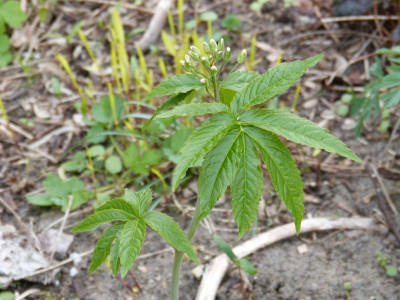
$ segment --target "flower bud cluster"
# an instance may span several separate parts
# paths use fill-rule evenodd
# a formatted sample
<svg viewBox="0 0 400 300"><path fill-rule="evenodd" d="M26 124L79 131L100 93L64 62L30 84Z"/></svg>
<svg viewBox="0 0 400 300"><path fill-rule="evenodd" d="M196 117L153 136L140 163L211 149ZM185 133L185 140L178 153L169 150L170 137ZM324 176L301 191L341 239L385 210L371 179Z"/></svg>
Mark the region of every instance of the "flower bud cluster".
<svg viewBox="0 0 400 300"><path fill-rule="evenodd" d="M189 52L185 55L185 59L180 61L182 68L186 71L197 75L201 78L201 82L207 85L211 82L216 82L221 72L222 67L230 61L231 57L231 49L228 47L225 48L224 40L220 39L218 43L212 38L209 43L205 42L203 44L202 50L201 50L195 46L191 46ZM244 48L240 53L237 58L237 63L240 64L244 62L246 58L247 54L246 50ZM201 65L207 72L207 74L202 73L198 68L198 65Z"/></svg>

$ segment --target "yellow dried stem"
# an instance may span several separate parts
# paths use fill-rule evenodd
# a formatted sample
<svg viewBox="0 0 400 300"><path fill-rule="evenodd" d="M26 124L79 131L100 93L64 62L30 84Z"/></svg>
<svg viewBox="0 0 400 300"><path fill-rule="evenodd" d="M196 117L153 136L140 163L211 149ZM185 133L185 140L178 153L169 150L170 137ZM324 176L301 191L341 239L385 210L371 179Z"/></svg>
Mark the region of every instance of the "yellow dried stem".
<svg viewBox="0 0 400 300"><path fill-rule="evenodd" d="M70 78L74 86L77 90L80 95L82 100L81 109L82 114L85 115L89 110L88 104L87 103L87 99L82 89L78 83L73 73L67 60L64 55L60 54L56 54L56 58L60 63Z"/></svg>

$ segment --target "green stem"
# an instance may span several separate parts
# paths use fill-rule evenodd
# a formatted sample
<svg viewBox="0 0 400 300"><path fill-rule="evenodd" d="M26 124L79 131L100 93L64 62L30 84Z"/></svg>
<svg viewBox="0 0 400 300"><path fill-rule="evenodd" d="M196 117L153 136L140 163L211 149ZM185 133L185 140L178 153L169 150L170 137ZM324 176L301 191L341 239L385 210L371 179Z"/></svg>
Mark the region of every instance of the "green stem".
<svg viewBox="0 0 400 300"><path fill-rule="evenodd" d="M215 75L212 75L213 82L214 96L215 100L218 102L220 102L218 91L217 83L217 79L216 79Z"/></svg>
<svg viewBox="0 0 400 300"><path fill-rule="evenodd" d="M182 262L184 254L184 252L180 251L175 251L175 255L174 259L172 279L170 299L173 300L179 300L179 281ZM195 234L197 229L200 222L201 211L198 199L196 205L196 206L192 220L187 233L187 236L190 242L192 240Z"/></svg>

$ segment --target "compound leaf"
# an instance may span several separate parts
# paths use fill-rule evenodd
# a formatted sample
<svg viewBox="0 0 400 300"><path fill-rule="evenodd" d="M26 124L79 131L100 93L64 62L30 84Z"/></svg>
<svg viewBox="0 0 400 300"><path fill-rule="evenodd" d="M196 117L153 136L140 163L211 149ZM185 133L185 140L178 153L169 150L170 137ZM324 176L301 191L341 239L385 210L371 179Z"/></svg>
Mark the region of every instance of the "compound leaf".
<svg viewBox="0 0 400 300"><path fill-rule="evenodd" d="M99 225L110 222L117 221L128 221L131 219L131 215L123 210L117 209L106 209L108 210L103 210L96 213L84 219L82 222L72 229L72 232L78 232L89 231L95 228Z"/></svg>
<svg viewBox="0 0 400 300"><path fill-rule="evenodd" d="M301 144L335 153L361 163L361 159L356 156L348 147L333 135L329 134L329 130L320 127L314 123L289 112L283 110L271 109L256 109L243 113L239 118L240 122L244 125L246 124L255 126L282 136L288 140Z"/></svg>
<svg viewBox="0 0 400 300"><path fill-rule="evenodd" d="M174 247L174 248L187 254L189 258L193 260L194 262L198 262L197 256L191 247L190 241L188 239L185 233L181 229L178 223L175 222L172 218L165 214L159 212L153 211L149 211L144 216L144 220L148 226L156 232L168 243Z"/></svg>
<svg viewBox="0 0 400 300"><path fill-rule="evenodd" d="M152 121L161 111L166 110L175 106L184 100L189 96L190 92L186 92L188 93L181 93L171 96L168 100L158 107L157 108L154 112L152 116L144 125L144 129L145 129L149 126Z"/></svg>
<svg viewBox="0 0 400 300"><path fill-rule="evenodd" d="M227 113L222 113L213 116L196 129L189 137L180 151L181 153L178 163L174 171L172 190L176 189L180 181L185 175L187 170L194 165L197 161L205 156L225 135L232 126L235 121L235 117L231 114Z"/></svg>
<svg viewBox="0 0 400 300"><path fill-rule="evenodd" d="M110 253L110 249L111 245L117 234L123 227L125 223L118 223L118 224L111 226L105 230L97 242L93 253L92 260L89 270L90 273L94 273L92 272L99 267L106 259Z"/></svg>
<svg viewBox="0 0 400 300"><path fill-rule="evenodd" d="M129 202L133 207L135 212L135 216L139 217L143 215L144 213L149 207L152 201L152 195L151 190L147 188L147 189L144 190L139 192L135 192L125 188L125 192L124 196L125 200Z"/></svg>
<svg viewBox="0 0 400 300"><path fill-rule="evenodd" d="M291 154L282 141L275 135L269 132L255 127L249 126L244 128L245 132L250 136L260 151L263 159L267 166L271 180L278 195L283 201L295 220L295 223L297 234L299 234L304 208L304 203L303 185L298 168Z"/></svg>
<svg viewBox="0 0 400 300"><path fill-rule="evenodd" d="M213 102L214 103L191 103L178 106L171 110L158 115L157 118L165 118L181 116L194 116L208 114L212 114L227 111L229 111L229 109L225 104Z"/></svg>
<svg viewBox="0 0 400 300"><path fill-rule="evenodd" d="M110 257L110 261L112 273L113 278L114 277L117 275L120 265L119 251L120 237L122 232L122 228L121 230L117 232L116 236L116 240L111 250ZM124 225L126 224L124 223L123 223Z"/></svg>
<svg viewBox="0 0 400 300"><path fill-rule="evenodd" d="M225 192L228 186L232 182L237 170L239 164L241 153L243 149L242 141L239 137L241 133L239 126L235 126L228 132L214 148L206 156L201 169L198 184L199 189L198 196L198 201L200 201L201 211L202 217L206 217L218 200Z"/></svg>
<svg viewBox="0 0 400 300"><path fill-rule="evenodd" d="M243 150L237 173L231 187L230 193L232 197L232 205L235 221L239 228L239 233L238 238L240 239L256 219L260 200L261 199L263 179L263 173L260 166L260 159L256 148L252 140L246 134L242 134L241 137L243 145Z"/></svg>
<svg viewBox="0 0 400 300"><path fill-rule="evenodd" d="M179 93L185 93L190 91L199 89L205 85L200 82L200 80L197 76L189 74L182 75L178 75L174 77L169 78L165 80L155 87L151 93L142 100L147 101L155 97L169 95Z"/></svg>
<svg viewBox="0 0 400 300"><path fill-rule="evenodd" d="M97 213L104 210L115 209L116 209L124 211L129 214L132 219L134 216L138 217L138 215L136 214L134 206L130 203L122 199L113 199L108 201L103 205L99 207L95 210L95 213Z"/></svg>
<svg viewBox="0 0 400 300"><path fill-rule="evenodd" d="M232 90L239 92L240 91L245 87L253 80L257 77L261 76L260 75L254 72L250 71L238 71L240 72L236 72L232 73L225 78L222 82L220 86L220 88Z"/></svg>
<svg viewBox="0 0 400 300"><path fill-rule="evenodd" d="M301 61L297 61L289 63L283 63L275 67L268 70L267 72L260 76L256 77L243 89L234 98L231 104L231 112L238 113L243 109L263 102L285 91L290 87L304 74L306 70L319 62L322 58L324 54L320 54Z"/></svg>
<svg viewBox="0 0 400 300"><path fill-rule="evenodd" d="M142 248L145 237L146 228L146 224L143 219L136 219L125 223L121 233L119 245L119 256L121 267L121 278L126 277L125 276L132 266L136 259L139 253Z"/></svg>

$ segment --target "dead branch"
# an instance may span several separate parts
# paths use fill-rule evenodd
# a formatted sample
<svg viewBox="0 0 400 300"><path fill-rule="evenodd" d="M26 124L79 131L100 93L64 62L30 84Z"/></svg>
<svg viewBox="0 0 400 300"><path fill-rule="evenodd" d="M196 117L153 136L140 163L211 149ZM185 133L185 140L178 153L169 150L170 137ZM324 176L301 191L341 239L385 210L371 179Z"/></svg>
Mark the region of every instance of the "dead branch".
<svg viewBox="0 0 400 300"><path fill-rule="evenodd" d="M225 254L221 254L212 260L206 269L206 270L197 293L196 300L211 300L215 299L218 288L222 280L230 265L230 260ZM377 230L374 220L370 218L341 218L336 220L332 220L325 218L316 218L303 221L301 231L303 233L319 231L350 229ZM293 223L283 225L263 233L241 244L233 249L234 253L240 258L247 256L256 251L279 241L292 237L296 235L295 227Z"/></svg>
<svg viewBox="0 0 400 300"><path fill-rule="evenodd" d="M161 0L158 4L154 11L155 12L150 22L146 31L142 37L137 44L143 51L147 49L150 45L157 41L161 31L164 26L167 19L168 12L173 4L173 0Z"/></svg>

